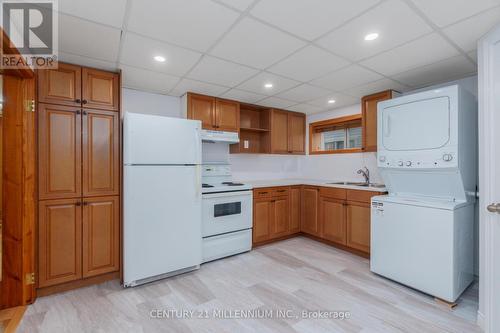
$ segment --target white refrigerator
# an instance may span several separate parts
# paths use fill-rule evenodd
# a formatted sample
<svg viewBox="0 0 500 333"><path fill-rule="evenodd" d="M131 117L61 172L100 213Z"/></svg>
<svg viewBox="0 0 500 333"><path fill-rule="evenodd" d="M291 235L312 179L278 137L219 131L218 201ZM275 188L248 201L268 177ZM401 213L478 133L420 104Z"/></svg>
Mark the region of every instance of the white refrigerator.
<svg viewBox="0 0 500 333"><path fill-rule="evenodd" d="M201 261L201 141L200 133L202 123L198 121L132 113L126 113L124 117L124 194L123 211L124 217L123 250L124 287L130 287L199 268Z"/></svg>

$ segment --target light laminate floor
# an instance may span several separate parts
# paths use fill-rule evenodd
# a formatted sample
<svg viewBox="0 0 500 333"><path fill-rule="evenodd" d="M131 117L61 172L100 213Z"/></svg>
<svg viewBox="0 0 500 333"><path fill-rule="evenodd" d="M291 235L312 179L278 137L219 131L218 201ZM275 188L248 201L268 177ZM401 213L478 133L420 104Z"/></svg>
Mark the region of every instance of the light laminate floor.
<svg viewBox="0 0 500 333"><path fill-rule="evenodd" d="M364 332L440 332L481 332L475 323L477 308L477 285L470 287L462 297L458 306L454 311L434 302L433 298L370 273L369 261L306 238L300 237L258 248L251 252L202 265L200 270L144 286L123 290L116 281L39 299L27 310L18 332L218 332ZM177 314L179 318L165 318L168 312L155 312L164 318L151 318L151 311L170 309L193 311L184 315ZM331 318L315 319L303 318L303 310L307 316L315 316L321 311L331 311L326 314ZM336 311L348 311L350 319L331 319ZM258 319L240 317L252 314L272 318ZM222 317L235 319L216 319Z"/></svg>

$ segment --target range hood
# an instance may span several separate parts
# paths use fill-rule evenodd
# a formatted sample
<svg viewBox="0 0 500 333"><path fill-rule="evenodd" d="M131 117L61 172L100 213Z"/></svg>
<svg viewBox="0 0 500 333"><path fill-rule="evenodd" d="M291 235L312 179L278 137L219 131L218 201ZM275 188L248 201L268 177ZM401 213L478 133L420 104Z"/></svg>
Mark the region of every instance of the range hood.
<svg viewBox="0 0 500 333"><path fill-rule="evenodd" d="M214 142L235 143L239 143L239 134L236 132L217 131L209 130L202 130L201 133L201 137L203 142Z"/></svg>

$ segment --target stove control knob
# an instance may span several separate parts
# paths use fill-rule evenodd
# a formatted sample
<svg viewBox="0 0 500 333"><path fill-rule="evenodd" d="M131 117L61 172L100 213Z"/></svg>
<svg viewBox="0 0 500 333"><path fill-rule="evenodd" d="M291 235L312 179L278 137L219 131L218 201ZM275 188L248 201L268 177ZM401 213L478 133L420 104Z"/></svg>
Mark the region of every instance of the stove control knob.
<svg viewBox="0 0 500 333"><path fill-rule="evenodd" d="M407 161L406 164L406 166L410 167L411 165L412 167L412 162L411 161Z"/></svg>
<svg viewBox="0 0 500 333"><path fill-rule="evenodd" d="M386 161L386 157L384 156L380 156L379 159L380 162L385 162Z"/></svg>
<svg viewBox="0 0 500 333"><path fill-rule="evenodd" d="M452 160L453 158L454 157L450 154L444 154L442 158L444 160L442 161L448 162Z"/></svg>
<svg viewBox="0 0 500 333"><path fill-rule="evenodd" d="M399 161L398 164L398 166L402 167L404 165L403 161Z"/></svg>

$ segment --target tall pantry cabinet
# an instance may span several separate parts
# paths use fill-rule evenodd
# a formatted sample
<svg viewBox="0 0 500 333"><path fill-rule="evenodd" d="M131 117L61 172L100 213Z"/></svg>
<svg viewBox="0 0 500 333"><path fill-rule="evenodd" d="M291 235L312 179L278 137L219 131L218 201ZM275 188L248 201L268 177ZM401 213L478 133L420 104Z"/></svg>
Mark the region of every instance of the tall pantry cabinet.
<svg viewBox="0 0 500 333"><path fill-rule="evenodd" d="M69 289L73 286L85 285L86 279L91 278L95 280L119 277L120 265L120 146L120 78L119 74L67 64L59 63L58 69L39 70L37 74L38 104L38 171L39 179L38 192L39 202L38 225L38 272L37 285L41 294L60 285L64 289Z"/></svg>

